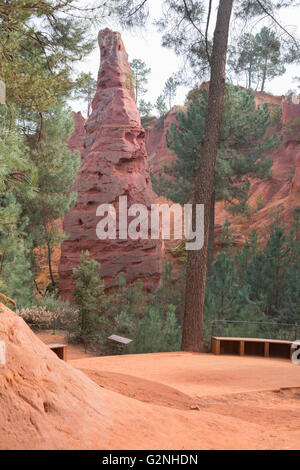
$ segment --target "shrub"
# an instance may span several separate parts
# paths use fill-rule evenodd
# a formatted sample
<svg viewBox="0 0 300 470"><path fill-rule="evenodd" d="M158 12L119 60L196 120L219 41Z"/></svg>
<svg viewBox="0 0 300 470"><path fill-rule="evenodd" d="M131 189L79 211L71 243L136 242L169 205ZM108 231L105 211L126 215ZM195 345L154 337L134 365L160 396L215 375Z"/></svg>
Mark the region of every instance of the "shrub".
<svg viewBox="0 0 300 470"><path fill-rule="evenodd" d="M69 335L73 331L78 320L78 310L67 303L55 298L55 296L51 294L46 294L45 296L38 299L36 305L26 308L18 309L17 314L23 318L33 329L51 329L54 331L59 329L68 331Z"/></svg>
<svg viewBox="0 0 300 470"><path fill-rule="evenodd" d="M175 351L180 349L180 328L175 313L175 307L171 304L166 314L165 320L163 320L162 315L157 306L149 306L143 319L139 323L134 340L130 345L128 349L128 353L149 353Z"/></svg>
<svg viewBox="0 0 300 470"><path fill-rule="evenodd" d="M81 254L79 267L73 269L72 277L75 282L75 287L73 296L79 311L79 321L77 325L77 339L83 343L86 349L101 340L107 334L107 320L105 315L107 303L107 299L104 292L104 284L99 275L100 264L95 260L91 259L88 251Z"/></svg>
<svg viewBox="0 0 300 470"><path fill-rule="evenodd" d="M19 310L17 309L16 313L30 326L35 329L51 329L55 330L58 317L57 312L52 312L47 310L46 307L39 307L36 305L28 308L23 308Z"/></svg>
<svg viewBox="0 0 300 470"><path fill-rule="evenodd" d="M110 350L114 352L141 353L178 350L180 343L181 317L183 308L183 297L182 276L175 280L172 264L168 264L165 269L161 286L154 294L150 294L145 291L140 281L133 285L126 285L126 281L123 274L120 275L118 288L108 296L108 314L110 331L121 336L124 336L134 341L126 348L110 345Z"/></svg>

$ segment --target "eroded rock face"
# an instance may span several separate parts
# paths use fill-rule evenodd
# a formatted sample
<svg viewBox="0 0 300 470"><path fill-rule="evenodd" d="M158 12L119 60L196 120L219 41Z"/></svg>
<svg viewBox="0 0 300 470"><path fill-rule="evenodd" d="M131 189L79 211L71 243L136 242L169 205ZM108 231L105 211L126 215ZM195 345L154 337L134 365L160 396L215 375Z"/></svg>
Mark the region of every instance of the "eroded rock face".
<svg viewBox="0 0 300 470"><path fill-rule="evenodd" d="M60 267L60 290L62 298L70 300L73 287L71 278L72 268L78 265L81 251L88 250L93 258L101 263L101 274L107 288L114 286L119 273L123 271L128 282L141 279L147 287L151 288L159 283L161 271L161 242L157 240L110 240L100 241L96 234L96 227L100 219L95 213L100 204L111 204L118 210L119 196L127 196L129 206L135 203L144 204L149 210L156 197L151 185L145 145L145 134L135 102L130 77L131 70L123 43L119 33L106 29L99 33L99 43L101 54L101 65L99 70L97 91L92 106L93 111L85 126L87 133L82 154L83 162L73 189L78 193L78 203L64 219L64 229L70 236L63 244Z"/></svg>
<svg viewBox="0 0 300 470"><path fill-rule="evenodd" d="M260 228L264 230L268 226L273 222L275 214L279 212L283 215L287 223L291 222L296 207L300 205L300 128L299 124L300 116L300 104L295 104L291 101L265 94L257 94L258 98L272 106L279 105L282 110L282 121L279 133L284 135L284 141L280 146L267 156L273 160L273 166L271 170L271 176L264 180L255 179L251 181L249 205L254 209L254 212L250 220L245 220L238 224L233 217L232 221L239 235L244 235L254 228ZM216 223L222 225L229 214L225 212L223 203L217 203L216 208ZM263 201L263 205L259 210L255 210L258 197Z"/></svg>
<svg viewBox="0 0 300 470"><path fill-rule="evenodd" d="M85 120L81 113L82 112L73 112L72 115L73 115L74 123L74 130L67 143L70 150L74 151L75 150L79 150L81 154L82 155L84 151L84 147L86 136L85 124Z"/></svg>
<svg viewBox="0 0 300 470"><path fill-rule="evenodd" d="M156 176L160 173L163 173L163 166L175 160L176 156L168 149L166 141L166 132L170 127L171 123L176 123L176 117L178 112L180 108L176 106L168 113L165 119L161 118L153 121L152 125L146 129L146 143L147 151L149 159L149 163L151 170ZM169 177L166 174L165 177Z"/></svg>

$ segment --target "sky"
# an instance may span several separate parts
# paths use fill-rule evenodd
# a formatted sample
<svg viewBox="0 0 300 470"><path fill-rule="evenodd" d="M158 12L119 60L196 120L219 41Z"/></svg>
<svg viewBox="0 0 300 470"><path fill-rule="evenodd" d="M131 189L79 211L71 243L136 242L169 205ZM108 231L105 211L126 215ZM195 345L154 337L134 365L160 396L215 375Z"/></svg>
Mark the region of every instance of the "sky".
<svg viewBox="0 0 300 470"><path fill-rule="evenodd" d="M149 90L143 98L148 101L154 104L157 98L162 92L165 83L167 79L179 70L182 64L182 59L174 54L172 49L163 48L161 45L161 35L153 25L149 24L145 30L125 31L108 21L101 24L101 29L107 27L121 32L123 41L130 60L137 59L142 59L151 70L146 88ZM267 83L265 91L275 95L283 95L290 90L297 90L297 83L292 79L300 75L300 65L291 65L286 67L286 72L283 76L275 78L273 81ZM299 29L297 25L300 13L300 8L290 8L282 10L278 16L279 22L297 37L300 37ZM98 47L76 67L79 72L91 72L96 80L100 62L100 55ZM151 17L156 18L160 16L163 0L152 0L151 4ZM175 103L179 105L183 104L190 88L182 87L178 87ZM81 101L71 102L72 108L76 111L80 110L86 116L86 105ZM94 26L92 33L97 37L98 31ZM215 15L214 13L211 23L213 29L215 21ZM214 1L215 5L219 2Z"/></svg>

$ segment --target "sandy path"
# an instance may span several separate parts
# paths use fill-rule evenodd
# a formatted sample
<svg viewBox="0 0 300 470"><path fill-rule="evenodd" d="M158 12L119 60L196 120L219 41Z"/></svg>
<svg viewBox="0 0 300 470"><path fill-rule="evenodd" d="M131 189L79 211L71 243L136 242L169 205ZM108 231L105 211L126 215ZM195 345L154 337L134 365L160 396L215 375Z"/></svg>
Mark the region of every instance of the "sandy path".
<svg viewBox="0 0 300 470"><path fill-rule="evenodd" d="M285 360L254 357L216 356L210 354L172 353L100 357L69 361L70 364L78 368L102 388L110 390L147 404L154 417L160 408L162 412L159 427L167 425L171 430L174 425L186 438L187 432L195 432L194 439L190 441L190 449L196 444L198 448L202 448L201 442L205 441L207 449L300 449L300 368ZM205 421L208 425L204 435L202 425ZM172 412L166 421L163 413Z"/></svg>
<svg viewBox="0 0 300 470"><path fill-rule="evenodd" d="M194 398L206 396L267 390L274 390L289 387L300 387L300 367L287 360L262 358L258 357L216 356L209 354L178 353L172 353L116 356L96 357L69 361L71 365L77 368L97 372L108 372L132 376L166 385Z"/></svg>
<svg viewBox="0 0 300 470"><path fill-rule="evenodd" d="M214 356L209 354L171 353L100 357L88 357L79 347L70 345L69 350L69 365L79 369L99 387L99 392L106 402L105 408L111 417L111 435L100 445L110 449L288 449L300 449L300 368L285 360L254 357ZM42 337L45 342L55 342L61 338L51 335Z"/></svg>

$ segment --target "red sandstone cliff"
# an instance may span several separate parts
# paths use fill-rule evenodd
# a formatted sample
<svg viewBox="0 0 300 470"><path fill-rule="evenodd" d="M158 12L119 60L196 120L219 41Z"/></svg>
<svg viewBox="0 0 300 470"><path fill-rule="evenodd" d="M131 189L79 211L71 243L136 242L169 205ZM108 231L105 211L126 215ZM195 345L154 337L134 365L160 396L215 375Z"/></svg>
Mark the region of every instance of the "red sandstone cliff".
<svg viewBox="0 0 300 470"><path fill-rule="evenodd" d="M150 288L159 283L161 270L161 242L154 240L110 240L100 241L96 234L96 227L100 219L95 215L99 204L112 203L117 210L119 196L128 195L128 205L135 203L143 204L149 208L156 198L151 186L145 143L145 134L133 96L133 90L130 84L129 76L131 72L126 51L119 33L106 29L99 33L99 43L101 54L101 64L98 76L97 90L92 106L93 111L85 126L87 135L84 142L83 163L73 188L78 194L78 203L64 219L64 230L69 234L69 238L63 242L60 266L60 290L62 298L70 300L73 287L71 279L72 268L78 265L81 251L88 250L93 258L101 263L101 275L107 287L113 286L119 273L123 271L128 282L140 279Z"/></svg>
<svg viewBox="0 0 300 470"><path fill-rule="evenodd" d="M73 112L72 115L73 115L74 123L74 130L67 143L70 150L74 151L75 150L79 150L82 156L84 149L84 145L87 134L86 135L85 124L85 120L81 113L82 112Z"/></svg>
<svg viewBox="0 0 300 470"><path fill-rule="evenodd" d="M175 105L165 118L155 119L146 130L146 146L149 160L149 164L152 171L155 174L159 173L163 171L163 165L168 163L176 158L168 148L166 141L166 133L170 126L172 122L176 122L176 116L180 107L176 106Z"/></svg>
<svg viewBox="0 0 300 470"><path fill-rule="evenodd" d="M287 123L292 124L296 119L300 119L300 106L285 100L281 101L281 96L280 101L282 109L282 121L280 133L284 132L284 140L281 146L271 153L268 157L273 160L273 166L271 170L271 177L265 180L252 180L251 184L249 204L253 213L250 220L245 217L240 221L239 217L231 218L233 224L241 235L245 234L254 228L263 228L268 227L275 214L279 211L284 217L287 222L291 221L294 209L300 204L300 129L299 125L293 126L287 130ZM222 203L218 203L216 207L216 223L223 224L227 214ZM266 102L274 102L275 97L264 94ZM258 206L258 200L261 200Z"/></svg>

